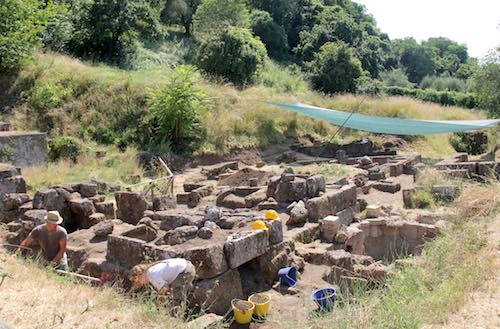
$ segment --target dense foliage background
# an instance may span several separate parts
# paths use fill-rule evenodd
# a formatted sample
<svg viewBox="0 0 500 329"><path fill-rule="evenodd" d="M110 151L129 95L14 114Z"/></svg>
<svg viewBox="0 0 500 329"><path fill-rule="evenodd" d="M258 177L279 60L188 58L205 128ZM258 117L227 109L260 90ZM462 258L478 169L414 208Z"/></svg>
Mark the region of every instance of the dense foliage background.
<svg viewBox="0 0 500 329"><path fill-rule="evenodd" d="M144 72L152 69L171 73L170 87L179 84L181 89L157 91L153 89L146 98L143 94L124 97L131 89L126 83L114 97L127 106L119 109L105 106L91 115L92 126L88 127L84 137L102 143L123 146L130 144L194 145L201 139L188 137L193 134L204 135L198 128L200 112L206 111L206 102L196 98L185 100L187 94L199 95L201 80L232 84L242 91L254 85L263 85L284 92L306 91L311 88L326 95L342 93L400 95L448 106L485 109L493 117L500 115L500 48L492 50L486 58L477 59L469 56L466 46L442 37L431 38L422 42L409 38L392 40L378 28L377 23L364 6L349 0L5 0L0 3L0 78L8 79L24 68L36 52L63 53L97 65L104 64L131 71ZM33 77L19 76L26 90L18 86L39 129L50 132L61 126L62 108L77 97L89 109L95 102L83 100L95 84L82 77L77 85L62 76L43 80L35 70ZM137 126L118 135L112 132L134 121ZM79 112L77 120L91 114ZM169 126L172 117L178 126ZM161 138L151 138L158 133L162 134ZM205 79L198 79L199 72Z"/></svg>

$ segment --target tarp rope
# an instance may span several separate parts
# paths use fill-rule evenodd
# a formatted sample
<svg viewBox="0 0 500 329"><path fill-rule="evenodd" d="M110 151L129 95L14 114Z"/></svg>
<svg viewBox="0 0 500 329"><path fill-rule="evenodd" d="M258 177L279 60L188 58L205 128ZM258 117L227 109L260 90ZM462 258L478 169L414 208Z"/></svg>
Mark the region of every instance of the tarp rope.
<svg viewBox="0 0 500 329"><path fill-rule="evenodd" d="M350 112L346 112L333 110L300 103L288 104L290 103L266 102L275 106L314 118L314 119L323 120L338 126L375 133L398 135L422 135L457 132L462 132L490 128L497 128L500 121L500 119L482 120L425 120L405 119L375 116L359 114L354 111Z"/></svg>

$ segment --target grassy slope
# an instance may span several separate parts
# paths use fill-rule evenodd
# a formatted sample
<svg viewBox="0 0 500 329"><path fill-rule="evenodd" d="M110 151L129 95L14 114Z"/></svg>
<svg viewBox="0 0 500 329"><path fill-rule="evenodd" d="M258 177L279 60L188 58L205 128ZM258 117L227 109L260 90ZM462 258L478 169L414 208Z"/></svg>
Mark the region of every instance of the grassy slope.
<svg viewBox="0 0 500 329"><path fill-rule="evenodd" d="M63 55L49 54L38 54L34 62L24 68L10 88L10 93L20 95L22 100L3 116L20 129L36 129L50 131L52 135L63 134L78 136L86 140L92 139L103 143L138 142L142 132L150 128L146 121L150 90L163 86L168 75L168 70L156 68L133 71L125 71L103 65L93 66ZM283 142L286 138L309 134L317 138L326 139L337 129L331 125L287 112L259 102L263 100L275 100L287 102L299 101L346 111L350 111L361 103L359 112L370 114L395 117L426 119L475 119L483 117L481 113L454 107L445 107L401 97L379 98L365 98L361 96L346 95L329 97L311 91L301 76L270 63L263 74L259 85L240 91L230 86L205 80L201 83L211 98L211 107L203 122L208 136L196 153L225 153L235 148L262 147L279 142ZM439 135L413 141L414 147L426 156L436 157L453 152L446 135ZM366 135L365 133L346 130L340 139L349 140ZM49 104L41 104L48 109L34 110L33 104L49 98Z"/></svg>

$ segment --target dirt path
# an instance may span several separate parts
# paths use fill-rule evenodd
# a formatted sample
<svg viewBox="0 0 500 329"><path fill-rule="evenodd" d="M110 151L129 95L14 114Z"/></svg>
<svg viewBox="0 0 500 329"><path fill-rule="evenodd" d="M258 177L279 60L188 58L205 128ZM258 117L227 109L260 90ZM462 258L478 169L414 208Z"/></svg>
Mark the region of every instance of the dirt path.
<svg viewBox="0 0 500 329"><path fill-rule="evenodd" d="M427 326L423 329L496 329L500 328L500 216L497 216L496 220L489 224L488 229L489 240L493 251L495 254L495 261L494 265L496 268L495 275L490 278L483 289L474 293L468 297L469 301L460 311L451 315L445 324Z"/></svg>

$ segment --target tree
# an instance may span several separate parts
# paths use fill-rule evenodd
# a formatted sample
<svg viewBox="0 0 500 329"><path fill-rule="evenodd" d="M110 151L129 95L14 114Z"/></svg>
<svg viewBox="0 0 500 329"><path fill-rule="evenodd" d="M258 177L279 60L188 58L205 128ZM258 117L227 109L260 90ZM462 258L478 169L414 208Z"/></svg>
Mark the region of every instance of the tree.
<svg viewBox="0 0 500 329"><path fill-rule="evenodd" d="M170 148L177 152L184 151L188 148L192 147L194 143L203 139L203 129L201 125L201 119L207 107L207 97L203 90L197 85L199 75L196 69L192 66L178 66L171 74L167 83L163 88L152 93L152 101L150 109L155 125L156 143L161 149Z"/></svg>
<svg viewBox="0 0 500 329"><path fill-rule="evenodd" d="M223 77L229 81L239 86L243 86L254 81L258 69L262 67L267 57L266 49L262 42L258 39L252 36L251 32L247 29L233 27L229 27L228 29L221 31L207 40L200 46L197 57L197 65L207 73Z"/></svg>
<svg viewBox="0 0 500 329"><path fill-rule="evenodd" d="M0 3L0 72L5 71L13 70L17 68L23 60L29 56L35 48L42 45L42 34L46 27L57 12L56 8L52 3L39 0L2 0Z"/></svg>
<svg viewBox="0 0 500 329"><path fill-rule="evenodd" d="M489 53L484 59L482 64L474 75L473 78L473 88L478 95L480 107L488 111L492 117L496 117L500 116L500 46Z"/></svg>
<svg viewBox="0 0 500 329"><path fill-rule="evenodd" d="M185 34L189 36L192 34L193 22L193 16L202 0L167 0L164 8L161 13L162 21L166 23L175 24L179 24L183 26L185 30Z"/></svg>
<svg viewBox="0 0 500 329"><path fill-rule="evenodd" d="M194 15L194 32L200 34L213 34L230 26L240 27L245 28L249 26L249 11L244 1L242 0L204 0L198 7Z"/></svg>
<svg viewBox="0 0 500 329"><path fill-rule="evenodd" d="M394 45L399 56L399 60L401 64L405 69L407 75L410 81L414 83L419 83L426 75L433 75L436 73L437 65L436 61L437 53L435 49L418 44L413 38L407 38L400 40L395 40Z"/></svg>
<svg viewBox="0 0 500 329"><path fill-rule="evenodd" d="M339 6L332 6L324 10L320 15L319 22L309 31L302 32L300 38L300 42L296 49L297 52L303 61L309 61L313 59L315 53L319 50L321 46L328 42L342 41L352 46L359 43L361 38L362 32L359 26L352 17L349 16L346 11Z"/></svg>
<svg viewBox="0 0 500 329"><path fill-rule="evenodd" d="M140 36L144 40L153 42L163 37L163 31L159 21L160 13L145 0L96 0L92 2L83 2L79 8L75 8L75 21L75 33L70 43L70 50L78 56L89 57L102 61L108 61L114 63L120 63L135 52L136 44Z"/></svg>
<svg viewBox="0 0 500 329"><path fill-rule="evenodd" d="M355 92L356 88L356 81L362 74L362 68L361 63L357 57L353 54L353 50L344 42L329 42L322 46L316 55L314 60L308 65L311 72L311 79L315 88L326 93L349 92Z"/></svg>
<svg viewBox="0 0 500 329"><path fill-rule="evenodd" d="M251 14L251 27L254 35L260 38L266 47L270 57L279 60L283 59L287 56L288 48L286 33L284 29L273 21L271 15L267 12L259 10L254 10Z"/></svg>

